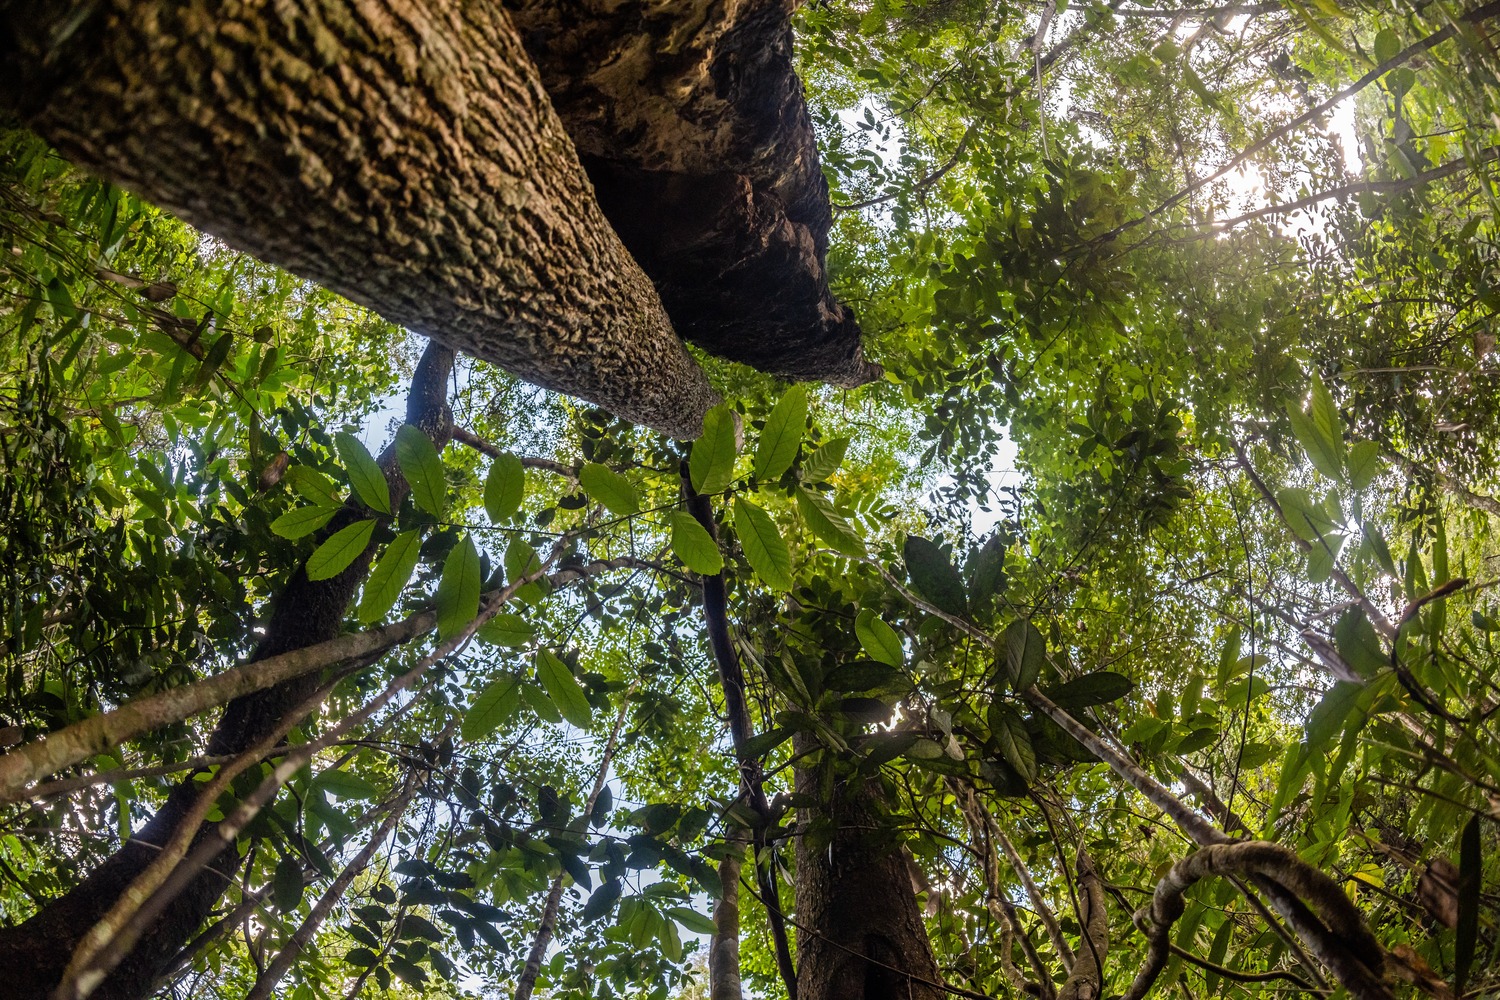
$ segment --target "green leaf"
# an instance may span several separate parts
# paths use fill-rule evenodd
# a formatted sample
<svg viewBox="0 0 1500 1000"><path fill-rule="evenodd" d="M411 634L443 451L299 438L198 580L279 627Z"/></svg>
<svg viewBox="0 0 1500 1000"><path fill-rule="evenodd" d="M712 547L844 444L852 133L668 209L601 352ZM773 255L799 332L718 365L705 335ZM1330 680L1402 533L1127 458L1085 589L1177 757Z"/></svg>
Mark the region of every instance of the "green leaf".
<svg viewBox="0 0 1500 1000"><path fill-rule="evenodd" d="M398 464L411 489L413 498L419 507L439 519L445 514L447 490L441 458L429 437L414 425L404 424L397 432L395 445Z"/></svg>
<svg viewBox="0 0 1500 1000"><path fill-rule="evenodd" d="M711 576L720 573L723 567L722 554L714 540L694 516L683 511L673 511L668 516L671 532L671 544L674 554L688 569L705 576Z"/></svg>
<svg viewBox="0 0 1500 1000"><path fill-rule="evenodd" d="M619 879L610 879L601 884L590 896L580 915L580 922L587 923L598 919L610 911L621 894L622 888Z"/></svg>
<svg viewBox="0 0 1500 1000"><path fill-rule="evenodd" d="M802 470L802 481L808 483L816 483L824 481L837 470L846 454L850 442L847 437L837 437L828 441L821 446L809 457Z"/></svg>
<svg viewBox="0 0 1500 1000"><path fill-rule="evenodd" d="M1355 490L1364 490L1382 470L1381 447L1377 441L1359 441L1349 448L1347 461L1349 482Z"/></svg>
<svg viewBox="0 0 1500 1000"><path fill-rule="evenodd" d="M695 491L704 494L715 494L724 491L733 480L735 459L738 451L736 416L725 403L712 408L705 416L702 435L692 445L689 461L690 478Z"/></svg>
<svg viewBox="0 0 1500 1000"><path fill-rule="evenodd" d="M587 463L579 471L579 482L587 494L616 516L627 517L638 513L640 508L638 494L632 483L624 476L598 463Z"/></svg>
<svg viewBox="0 0 1500 1000"><path fill-rule="evenodd" d="M824 689L839 692L863 692L878 696L906 694L914 687L912 681L894 667L886 663L870 661L857 661L839 665L829 672L823 680Z"/></svg>
<svg viewBox="0 0 1500 1000"><path fill-rule="evenodd" d="M536 664L538 678L547 695L567 722L580 729L585 728L592 722L592 709L582 688L567 665L557 656L549 650L538 650Z"/></svg>
<svg viewBox="0 0 1500 1000"><path fill-rule="evenodd" d="M906 540L903 553L909 576L916 591L941 610L954 615L966 615L968 610L967 595L962 579L944 551L934 543L919 536L909 535Z"/></svg>
<svg viewBox="0 0 1500 1000"><path fill-rule="evenodd" d="M1340 656L1361 676L1371 678L1385 666L1388 661L1380 640L1364 611L1356 607L1348 609L1337 621L1334 631L1335 645Z"/></svg>
<svg viewBox="0 0 1500 1000"><path fill-rule="evenodd" d="M410 578L420 555L421 532L416 529L400 533L386 548L376 563L365 583L358 610L358 616L361 623L368 625L381 620L393 607Z"/></svg>
<svg viewBox="0 0 1500 1000"><path fill-rule="evenodd" d="M807 389L799 383L791 387L773 407L767 419L759 440L754 458L753 473L758 480L774 480L780 478L795 460L800 447L808 411Z"/></svg>
<svg viewBox="0 0 1500 1000"><path fill-rule="evenodd" d="M483 640L494 645L513 647L524 646L534 638L536 632L525 619L513 613L498 613L485 622L477 631L476 635Z"/></svg>
<svg viewBox="0 0 1500 1000"><path fill-rule="evenodd" d="M506 676L494 680L483 689L466 711L461 726L461 736L465 741L474 742L488 737L514 716L520 706L521 695L519 680L513 676Z"/></svg>
<svg viewBox="0 0 1500 1000"><path fill-rule="evenodd" d="M316 506L337 508L342 505L342 500L339 496L337 486L329 477L318 471L305 466L296 465L288 468L283 476L284 480L293 490Z"/></svg>
<svg viewBox="0 0 1500 1000"><path fill-rule="evenodd" d="M1213 744L1218 740L1220 735L1219 730L1212 727L1203 727L1192 731L1182 738L1171 751L1176 754L1187 754L1203 749Z"/></svg>
<svg viewBox="0 0 1500 1000"><path fill-rule="evenodd" d="M905 662L904 650L898 633L871 609L861 609L856 618L855 627L856 635L863 649L874 659L894 667L902 667Z"/></svg>
<svg viewBox="0 0 1500 1000"><path fill-rule="evenodd" d="M325 540L307 560L306 573L309 580L318 581L332 578L348 567L367 548L376 523L373 519L366 519L344 527Z"/></svg>
<svg viewBox="0 0 1500 1000"><path fill-rule="evenodd" d="M744 744L741 751L746 758L757 758L762 757L791 737L798 731L797 727L789 726L782 726L751 737Z"/></svg>
<svg viewBox="0 0 1500 1000"><path fill-rule="evenodd" d="M987 606L988 602L1005 587L1006 579L1004 568L1005 556L1008 546L1008 538L1002 534L995 534L988 539L967 567L969 578L969 596L971 604L976 607Z"/></svg>
<svg viewBox="0 0 1500 1000"><path fill-rule="evenodd" d="M446 557L436 594L439 640L445 640L459 633L477 616L481 585L479 556L471 538L466 534Z"/></svg>
<svg viewBox="0 0 1500 1000"><path fill-rule="evenodd" d="M1306 722L1306 744L1310 755L1322 752L1332 740L1343 732L1345 722L1363 689L1363 685L1340 681L1335 683L1310 713Z"/></svg>
<svg viewBox="0 0 1500 1000"><path fill-rule="evenodd" d="M677 906L668 908L665 912L690 932L700 934L716 934L717 928L712 919L686 907Z"/></svg>
<svg viewBox="0 0 1500 1000"><path fill-rule="evenodd" d="M1455 941L1455 996L1463 996L1476 952L1481 895L1482 863L1479 815L1472 815L1460 834L1460 852L1457 903L1458 916Z"/></svg>
<svg viewBox="0 0 1500 1000"><path fill-rule="evenodd" d="M508 521L519 509L524 497L525 487L524 468L519 458L507 452L498 456L493 460L486 478L484 493L484 503L487 514L492 522L498 524Z"/></svg>
<svg viewBox="0 0 1500 1000"><path fill-rule="evenodd" d="M1003 636L1004 649L1003 653L1006 678L1012 691L1023 692L1035 684L1045 662L1046 646L1045 641L1038 629L1028 619L1018 619L1008 626Z"/></svg>
<svg viewBox="0 0 1500 1000"><path fill-rule="evenodd" d="M1396 57L1402 50L1400 36L1392 28L1384 28L1377 33L1373 45L1375 63L1379 65L1388 62Z"/></svg>
<svg viewBox="0 0 1500 1000"><path fill-rule="evenodd" d="M758 577L770 587L777 590L790 590L793 584L789 550L774 521L764 510L740 497L735 497L733 509L734 526L747 560Z"/></svg>
<svg viewBox="0 0 1500 1000"><path fill-rule="evenodd" d="M1342 434L1342 423L1331 395L1316 371L1313 376L1310 407L1305 411L1294 403L1288 403L1286 408L1295 435L1315 468L1329 479L1338 480L1342 477L1344 448Z"/></svg>
<svg viewBox="0 0 1500 1000"><path fill-rule="evenodd" d="M849 523L823 495L799 486L793 492L801 514L816 538L845 555L862 556L866 554L866 548Z"/></svg>
<svg viewBox="0 0 1500 1000"><path fill-rule="evenodd" d="M311 783L315 789L331 794L340 799L359 799L372 800L380 797L380 791L367 780L346 770L336 769L320 772Z"/></svg>
<svg viewBox="0 0 1500 1000"><path fill-rule="evenodd" d="M1038 775L1035 751L1023 720L1015 709L1000 701L994 701L989 705L988 718L992 738L1003 759L1009 764L1029 783L1034 782Z"/></svg>
<svg viewBox="0 0 1500 1000"><path fill-rule="evenodd" d="M283 913L289 913L295 910L300 903L304 892L303 864L293 856L288 855L281 858L275 870L273 881L273 899L277 909Z"/></svg>
<svg viewBox="0 0 1500 1000"><path fill-rule="evenodd" d="M271 529L278 536L289 539L299 539L322 528L339 508L326 506L307 506L294 509L283 514L272 522Z"/></svg>
<svg viewBox="0 0 1500 1000"><path fill-rule="evenodd" d="M1079 709L1108 703L1124 697L1134 688L1134 682L1119 673L1107 671L1102 671L1088 674L1046 692L1047 696L1058 705L1066 709Z"/></svg>
<svg viewBox="0 0 1500 1000"><path fill-rule="evenodd" d="M379 466L360 440L350 433L342 432L335 437L338 452L348 474L350 483L359 499L369 508L383 514L391 514L390 494L387 480Z"/></svg>

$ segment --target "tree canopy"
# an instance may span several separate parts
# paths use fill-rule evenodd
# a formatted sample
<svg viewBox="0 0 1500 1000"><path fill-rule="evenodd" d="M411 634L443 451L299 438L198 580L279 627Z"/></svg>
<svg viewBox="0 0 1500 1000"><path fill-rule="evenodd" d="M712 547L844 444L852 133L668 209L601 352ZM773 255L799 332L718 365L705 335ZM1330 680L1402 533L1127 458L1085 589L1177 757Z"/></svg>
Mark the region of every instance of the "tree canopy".
<svg viewBox="0 0 1500 1000"><path fill-rule="evenodd" d="M1132 2L827 0L797 10L791 36L832 207L826 276L885 375L855 388L791 382L693 350L717 398L695 440L682 442L459 353L228 245L81 169L15 122L0 140L0 956L35 996L698 998L774 997L926 997L1483 996L1500 989L1499 399L1500 71L1492 5L1321 0L1162 8ZM661 283L666 304L716 302Z"/></svg>

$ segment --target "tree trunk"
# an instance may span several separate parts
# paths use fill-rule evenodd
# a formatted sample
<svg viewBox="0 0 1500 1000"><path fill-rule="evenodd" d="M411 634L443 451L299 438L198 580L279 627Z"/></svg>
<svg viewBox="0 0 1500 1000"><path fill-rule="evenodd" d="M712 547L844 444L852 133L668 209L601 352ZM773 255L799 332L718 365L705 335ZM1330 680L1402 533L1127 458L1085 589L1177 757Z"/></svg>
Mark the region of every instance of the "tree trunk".
<svg viewBox="0 0 1500 1000"><path fill-rule="evenodd" d="M19 1000L46 1000L80 941L149 864L191 806L198 792L191 776L175 788L162 807L142 829L70 891L15 928L0 928L0 969L7 969L6 996ZM138 1000L152 991L159 975L202 924L235 877L241 859L231 845L184 890L132 952L93 994L95 1000ZM345 611L368 571L374 546L338 575L326 581L309 581L300 568L276 600L265 634L251 659L260 659L334 638L342 630ZM269 732L287 711L310 696L322 679L314 673L232 701L210 739L208 753L217 756L241 753ZM434 343L424 354L416 372L408 402L408 421L424 429L440 446L446 442L451 419L445 397L454 354ZM394 455L382 454L394 510L410 487L395 469ZM360 517L351 507L335 516L324 530L325 535ZM213 827L205 825L197 839L211 835Z"/></svg>
<svg viewBox="0 0 1500 1000"><path fill-rule="evenodd" d="M389 319L551 389L583 397L630 419L681 437L695 437L716 394L676 336L655 289L600 212L590 183L507 14L499 5L469 0L247 0L162 4L140 0L0 1L0 108L17 114L71 159L232 244L368 306Z"/></svg>
<svg viewBox="0 0 1500 1000"><path fill-rule="evenodd" d="M863 779L835 780L829 796L818 773L825 764L797 770L796 792L820 802L819 808L801 810L802 835L797 840L796 908L798 929L798 995L817 1000L942 1000L946 997L912 886L907 855L899 834L880 825L881 806L875 785ZM798 736L797 754L812 747Z"/></svg>

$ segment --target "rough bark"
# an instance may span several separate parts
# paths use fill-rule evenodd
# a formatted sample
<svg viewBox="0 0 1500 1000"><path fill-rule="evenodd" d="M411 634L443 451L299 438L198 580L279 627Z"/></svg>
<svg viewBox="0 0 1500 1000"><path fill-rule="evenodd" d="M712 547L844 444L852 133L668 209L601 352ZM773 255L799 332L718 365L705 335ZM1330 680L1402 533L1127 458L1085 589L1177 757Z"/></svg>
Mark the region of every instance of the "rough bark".
<svg viewBox="0 0 1500 1000"><path fill-rule="evenodd" d="M710 984L710 1000L743 1000L740 960L740 882L744 851L750 840L748 832L736 825L726 837L726 843L730 850L721 862L718 872L723 888L723 894L716 902L712 913L715 929L710 942L708 960Z"/></svg>
<svg viewBox="0 0 1500 1000"><path fill-rule="evenodd" d="M387 318L546 387L594 401L618 414L678 436L695 436L716 395L673 331L656 291L598 209L590 183L505 10L476 0L195 0L167 5L141 0L70 0L54 4L0 0L0 108L18 115L66 156L228 242L370 307Z"/></svg>
<svg viewBox="0 0 1500 1000"><path fill-rule="evenodd" d="M879 376L880 368L864 360L855 318L831 295L824 267L832 212L811 123L793 61L790 20L795 0L686 0L669 4L619 3L614 0L508 0L517 28L596 186L603 211L657 286L681 336L716 354L788 377L857 385Z"/></svg>
<svg viewBox="0 0 1500 1000"><path fill-rule="evenodd" d="M834 780L831 797L820 791L819 767L798 768L796 783L798 795L819 805L801 810L802 835L797 839L798 994L820 1000L942 1000L946 995L911 885L908 861L898 835L880 824L881 806L875 789L864 779ZM814 821L823 816L832 826L831 837L819 836ZM805 749L806 737L798 737L798 753Z"/></svg>
<svg viewBox="0 0 1500 1000"><path fill-rule="evenodd" d="M8 996L21 1000L43 1000L58 982L78 943L150 863L195 801L197 790L191 778L178 785L152 819L119 850L68 892L16 927L0 929L0 968L14 971L7 979ZM178 896L174 904L93 995L100 1000L133 1000L146 995L180 948L197 931L233 879L240 862L232 843ZM368 551L341 573L326 581L310 581L300 569L279 595L252 662L335 638L342 629L345 610L367 572L373 551ZM208 744L211 755L240 754L273 729L286 712L309 696L320 681L316 672L231 701ZM432 344L419 365L408 402L408 419L443 444L451 421L446 402L446 385L453 359L452 351ZM399 503L409 489L390 453L383 455L393 504ZM359 516L352 509L335 517L324 531L329 533ZM195 843L212 836L212 825L203 827Z"/></svg>

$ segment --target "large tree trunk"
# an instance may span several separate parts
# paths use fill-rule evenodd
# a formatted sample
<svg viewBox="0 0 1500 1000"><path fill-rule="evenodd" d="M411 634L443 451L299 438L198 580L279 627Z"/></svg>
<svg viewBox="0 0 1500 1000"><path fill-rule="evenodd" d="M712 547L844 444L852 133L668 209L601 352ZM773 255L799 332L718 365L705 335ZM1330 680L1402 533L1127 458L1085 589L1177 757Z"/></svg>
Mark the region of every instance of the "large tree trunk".
<svg viewBox="0 0 1500 1000"><path fill-rule="evenodd" d="M799 795L821 802L817 809L802 809L803 834L797 839L796 906L798 930L798 994L811 1000L946 1000L940 977L914 893L909 860L898 833L881 826L878 791L864 779L834 781L830 797L818 773L825 764L797 771L796 787ZM831 823L831 836L824 835L819 820Z"/></svg>
<svg viewBox="0 0 1500 1000"><path fill-rule="evenodd" d="M15 928L0 928L0 969L5 969L4 996L17 1000L45 1000L58 983L78 944L152 860L192 805L199 789L190 777L179 784L151 820L119 850L64 895ZM94 1000L137 1000L151 993L159 977L221 899L239 869L240 857L232 845L196 878L93 995ZM374 545L340 574L326 581L310 581L300 568L278 596L263 638L251 659L261 659L331 639L341 632L347 607L368 572ZM312 695L322 679L315 673L236 700L229 705L209 741L208 754L225 755L243 752L271 732L286 713ZM419 364L408 401L407 420L425 430L440 448L447 440L452 420L445 397L454 354L432 343ZM403 500L409 488L389 451L383 455L393 507ZM325 535L362 516L350 507L335 517L324 530ZM205 825L196 838L210 836L211 825Z"/></svg>
<svg viewBox="0 0 1500 1000"><path fill-rule="evenodd" d="M795 0L679 0L665 4L600 0L507 0L523 41L597 188L600 206L657 286L681 336L715 353L787 377L856 385L879 376L880 369L863 358L858 325L830 292L824 264L832 216L813 129L793 63L791 20Z"/></svg>
<svg viewBox="0 0 1500 1000"><path fill-rule="evenodd" d="M328 287L403 325L551 389L583 397L630 419L682 437L695 437L716 395L673 331L656 291L600 212L590 183L505 10L483 0L194 0L169 5L143 0L0 0L0 108L17 114L67 156L232 244Z"/></svg>

